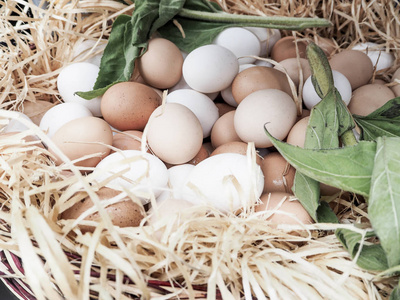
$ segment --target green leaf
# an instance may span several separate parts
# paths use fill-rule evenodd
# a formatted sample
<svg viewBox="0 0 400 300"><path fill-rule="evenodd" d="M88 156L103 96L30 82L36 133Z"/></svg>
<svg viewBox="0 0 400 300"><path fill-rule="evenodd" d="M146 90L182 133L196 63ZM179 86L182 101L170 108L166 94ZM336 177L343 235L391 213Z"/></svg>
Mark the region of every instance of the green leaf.
<svg viewBox="0 0 400 300"><path fill-rule="evenodd" d="M324 149L320 150L310 149L305 149L282 142L274 138L266 131L267 134L273 144L285 159L298 171L318 181L343 190L356 193L367 197L369 194L371 178L376 150L376 143L372 142L362 141L356 145L337 149Z"/></svg>
<svg viewBox="0 0 400 300"><path fill-rule="evenodd" d="M398 286L397 284L397 286L392 292L390 296L389 300L400 300L400 282Z"/></svg>
<svg viewBox="0 0 400 300"><path fill-rule="evenodd" d="M332 210L327 202L323 201L321 201L319 207L318 205L317 214L317 218L318 222L323 223L339 223L339 221L336 215Z"/></svg>
<svg viewBox="0 0 400 300"><path fill-rule="evenodd" d="M320 191L319 186L320 186L319 182L305 175L299 171L296 171L293 185L292 190L296 197L300 202L313 219L313 220L317 221L317 210L319 205Z"/></svg>
<svg viewBox="0 0 400 300"><path fill-rule="evenodd" d="M388 266L386 255L381 245L377 244L362 244L361 252L360 252L357 260L357 264L364 269L374 271L379 271L386 270ZM335 232L337 237L342 244L348 251L353 259L355 258L359 251L360 246L362 241L362 236L360 233L347 229L339 229Z"/></svg>
<svg viewBox="0 0 400 300"><path fill-rule="evenodd" d="M369 199L368 213L372 226L380 240L383 248L386 252L389 266L392 267L400 264L400 171L400 154L399 150L400 146L400 138L394 138L382 137L377 139L377 144L375 161L375 165L373 169Z"/></svg>
<svg viewBox="0 0 400 300"><path fill-rule="evenodd" d="M391 137L400 136L400 96L389 101L384 105L375 111L370 114L366 116L362 116L354 115L354 118L359 127L362 129L361 139L366 140L375 140L379 137L386 136Z"/></svg>

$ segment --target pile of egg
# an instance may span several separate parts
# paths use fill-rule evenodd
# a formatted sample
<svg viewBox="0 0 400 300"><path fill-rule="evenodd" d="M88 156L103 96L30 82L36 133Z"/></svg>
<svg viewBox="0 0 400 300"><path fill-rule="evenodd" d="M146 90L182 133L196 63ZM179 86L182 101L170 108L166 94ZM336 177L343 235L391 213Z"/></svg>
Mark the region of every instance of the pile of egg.
<svg viewBox="0 0 400 300"><path fill-rule="evenodd" d="M298 146L303 146L309 111L320 100L311 84L311 72L304 53L308 42L290 37L281 37L280 31L262 28L229 28L220 33L212 44L199 47L188 54L182 53L176 45L166 39L155 37L149 41L147 52L138 60L131 81L115 84L101 97L86 101L76 95L76 91L90 91L98 75L101 54L82 62L85 51L96 49L93 41L82 42L73 50L76 61L63 68L58 76L57 85L63 103L55 105L47 102L25 103L25 114L37 110L37 106L43 104L43 111L35 121L65 155L86 173L95 172L93 177L99 183L108 181L105 186L115 191L129 189L137 194L144 204L149 202L153 195L165 210L178 211L197 204L208 204L224 213L235 212L261 199L261 204L256 206L256 211L276 207L296 214L295 222L313 222L299 203L290 198L295 171L272 146L264 131L264 125L274 137ZM316 36L318 45L327 53L334 75L335 84L352 114L366 115L396 96L400 96L400 85L390 87L380 79L371 83L374 72L391 67L395 61L393 55L373 44L360 44L352 49L337 51L333 41ZM299 116L292 92L292 87L303 92L303 114ZM49 146L57 166L65 161ZM400 79L400 69L392 77L392 81ZM119 171L123 175L108 179ZM277 62L276 66L270 64L271 60ZM284 218L284 222L291 222L290 218ZM165 100L162 93L167 90ZM257 153L253 158L249 153ZM261 58L270 58L270 62Z"/></svg>

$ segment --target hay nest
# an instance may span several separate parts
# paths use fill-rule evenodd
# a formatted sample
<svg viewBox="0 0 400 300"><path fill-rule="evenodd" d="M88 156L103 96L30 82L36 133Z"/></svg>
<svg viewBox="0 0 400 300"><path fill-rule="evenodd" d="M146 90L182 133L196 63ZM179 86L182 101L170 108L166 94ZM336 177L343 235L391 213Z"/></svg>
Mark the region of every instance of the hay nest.
<svg viewBox="0 0 400 300"><path fill-rule="evenodd" d="M24 139L35 134L46 143L52 143L37 127L25 121L28 130L0 139L0 196L1 208L0 243L2 262L0 269L3 279L23 299L98 299L129 299L137 297L160 299L180 298L235 299L245 298L272 299L387 299L399 279L363 270L349 256L334 235L336 228L350 228L364 234L371 230L366 211L366 204L355 197L348 200L339 196L329 200L342 224L317 224L291 227L271 228L262 214L223 215L207 207L190 209L172 219L161 219L152 226L147 226L145 220L137 228L120 228L112 225L106 215L93 234L82 233L76 225L80 221L59 220L60 213L81 199L75 195L93 194L97 187L90 186L90 179L73 168L73 176L67 176L62 168L54 165L47 150L39 145L38 140ZM27 103L47 102L56 103L61 101L56 88L56 79L62 67L73 62L73 46L87 39L104 45L110 32L112 22L118 15L132 13L135 4L108 0L63 0L46 3L47 9L40 8L29 2L23 6L16 0L0 1L0 109L0 119L3 126L10 120L21 118L14 111L24 112ZM312 38L317 35L334 39L338 49L348 47L357 42L371 41L385 44L387 49L400 49L400 21L395 1L338 1L330 0L290 1L222 0L218 3L228 12L240 14L303 16L317 16L331 19L335 27L322 29L309 29L296 34L300 37ZM400 52L396 51L396 66L375 76L389 79L392 71L400 66ZM97 54L94 48L78 60ZM31 118L42 112L37 108L29 112Z"/></svg>

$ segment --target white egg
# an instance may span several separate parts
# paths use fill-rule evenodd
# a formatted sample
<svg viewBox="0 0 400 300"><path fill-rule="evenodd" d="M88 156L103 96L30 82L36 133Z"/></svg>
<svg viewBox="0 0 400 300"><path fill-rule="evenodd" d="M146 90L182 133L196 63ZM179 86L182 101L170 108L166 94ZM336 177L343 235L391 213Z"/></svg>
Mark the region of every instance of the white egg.
<svg viewBox="0 0 400 300"><path fill-rule="evenodd" d="M182 90L177 90L167 95L166 102L169 103L178 103L183 105L190 109L196 116L200 122L203 130L203 138L210 136L212 127L219 117L218 107L215 104L209 97L201 93L191 89L180 89Z"/></svg>
<svg viewBox="0 0 400 300"><path fill-rule="evenodd" d="M208 158L196 165L189 175L186 183L182 191L182 198L195 204L208 204L223 212L234 212L242 208L255 203L262 193L264 184L264 180L261 168L257 165L252 165L247 156L234 153L223 153Z"/></svg>
<svg viewBox="0 0 400 300"><path fill-rule="evenodd" d="M165 190L167 189L168 179L168 172L166 166L160 159L153 155L136 150L122 150L124 151L115 152L104 158L96 167L93 175L96 181L99 182L110 179L113 175L127 169L127 171L108 182L105 186L118 190L122 190L126 189L140 194L137 194L143 203L149 202L152 193L156 198ZM144 195L139 195L142 193L148 193L148 196Z"/></svg>
<svg viewBox="0 0 400 300"><path fill-rule="evenodd" d="M373 65L376 69L377 71L388 68L392 67L394 64L395 59L394 55L390 52L385 51L384 47L378 44L372 42L369 42L365 43L360 43L356 45L351 49L356 50L358 50L363 52L366 53L371 60Z"/></svg>
<svg viewBox="0 0 400 300"><path fill-rule="evenodd" d="M281 37L281 32L277 29L273 29L258 27L243 27L246 29L250 31L257 36L260 42L261 46L260 56L264 57L268 56L272 48L275 44Z"/></svg>
<svg viewBox="0 0 400 300"><path fill-rule="evenodd" d="M274 66L269 62L264 60L256 60L254 64L257 66L272 67Z"/></svg>
<svg viewBox="0 0 400 300"><path fill-rule="evenodd" d="M177 90L186 89L192 89L187 83L185 80L186 79L182 76L179 82L174 86L168 89L169 94L170 93ZM219 93L220 92L215 92L211 93L205 93L211 100L215 100Z"/></svg>
<svg viewBox="0 0 400 300"><path fill-rule="evenodd" d="M49 137L52 137L57 130L70 121L80 118L84 117L93 116L89 109L82 105L78 103L70 102L72 103L62 103L54 106L47 111L43 116L40 122L39 127L45 132L46 132Z"/></svg>
<svg viewBox="0 0 400 300"><path fill-rule="evenodd" d="M91 111L94 116L101 116L101 111L100 107L101 97L98 97L90 100L86 100L76 95L76 92L83 91L91 91L93 88L99 72L99 67L93 64L85 62L80 62L78 63L74 63L67 66L62 69L57 79L57 87L60 94L64 102L73 102L81 104L87 107Z"/></svg>
<svg viewBox="0 0 400 300"><path fill-rule="evenodd" d="M75 45L73 49L73 60L76 61L81 59L87 58L84 61L90 63L94 64L100 67L101 60L102 56L102 52L103 52L106 46L106 43L97 43L97 41L91 40L85 40ZM96 52L101 51L100 53L88 58L85 57L91 56L92 52Z"/></svg>
<svg viewBox="0 0 400 300"><path fill-rule="evenodd" d="M240 27L232 27L223 30L218 34L213 43L217 45L222 46L232 51L236 56L238 58L239 64L253 63L256 59L251 57L245 57L247 56L260 56L261 47L260 42L256 35L250 31Z"/></svg>
<svg viewBox="0 0 400 300"><path fill-rule="evenodd" d="M352 94L352 90L351 85L348 79L341 73L332 69L334 84L340 94L343 101L348 105L351 99ZM311 110L313 106L314 106L322 100L318 95L315 90L311 80L311 75L305 82L303 88L303 101L307 109Z"/></svg>
<svg viewBox="0 0 400 300"><path fill-rule="evenodd" d="M26 125L19 121L19 119L23 119L28 121L32 123L33 124L32 120L26 115L20 112L15 112L18 114L18 118L16 118L10 119L9 123L4 127L3 132L7 133L14 132L21 132L26 130L29 129Z"/></svg>
<svg viewBox="0 0 400 300"><path fill-rule="evenodd" d="M189 86L193 89L203 93L212 93L221 91L230 85L237 74L239 69L239 64L234 53L226 48L216 45L206 45L195 49L190 53L188 55L184 61L183 66L183 75Z"/></svg>
<svg viewBox="0 0 400 300"><path fill-rule="evenodd" d="M182 199L182 190L186 182L189 175L194 168L195 166L191 164L183 164L181 165L177 165L172 167L168 169L169 179L169 186L171 190L172 196L173 198L178 199Z"/></svg>

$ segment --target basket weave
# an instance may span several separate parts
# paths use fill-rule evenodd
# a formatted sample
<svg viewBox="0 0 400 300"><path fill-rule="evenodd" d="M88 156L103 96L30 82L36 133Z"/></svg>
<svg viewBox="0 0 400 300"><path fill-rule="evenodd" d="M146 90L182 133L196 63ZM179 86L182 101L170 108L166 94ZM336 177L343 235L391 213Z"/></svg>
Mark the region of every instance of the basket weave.
<svg viewBox="0 0 400 300"><path fill-rule="evenodd" d="M335 237L334 230L339 227L352 228L352 224L358 223L360 228L370 229L365 203L355 197L350 200L339 197L329 200L342 225L316 224L305 227L300 235L292 234L292 228L273 229L262 218L249 215L241 217L224 216L215 211L205 217L203 211L190 211L159 226L165 234L155 239L153 230L144 224L137 228L112 228L102 224L106 230L84 235L70 222L59 220L59 214L76 192L92 188L80 173L68 178L61 169L53 165L46 150L21 140L21 134L18 140L0 140L1 163L0 186L1 218L0 235L0 274L3 281L19 299L122 299L143 298L166 299L250 299L250 294L259 299L334 299L387 299L398 281L397 277L382 277L376 272L368 272L358 267ZM17 0L0 1L0 66L0 106L8 110L0 113L0 120L4 125L7 118L19 118L9 111L24 111L24 103L40 100L56 103L60 101L55 82L60 69L72 61L72 47L86 38L103 43L108 37L113 19L119 14L132 12L135 5L105 0L51 1L44 10L29 2L22 8ZM297 33L298 38L313 38L317 34L336 41L338 51L359 42L371 41L383 44L394 52L396 59L395 67L374 76L389 81L394 70L400 66L400 22L397 4L393 1L285 0L281 1L241 0L222 0L218 3L229 13L307 17L317 16L329 19L335 24L332 28L310 29ZM30 127L26 135L37 134L45 141L46 137L40 134L37 127ZM88 56L97 54L93 50Z"/></svg>

